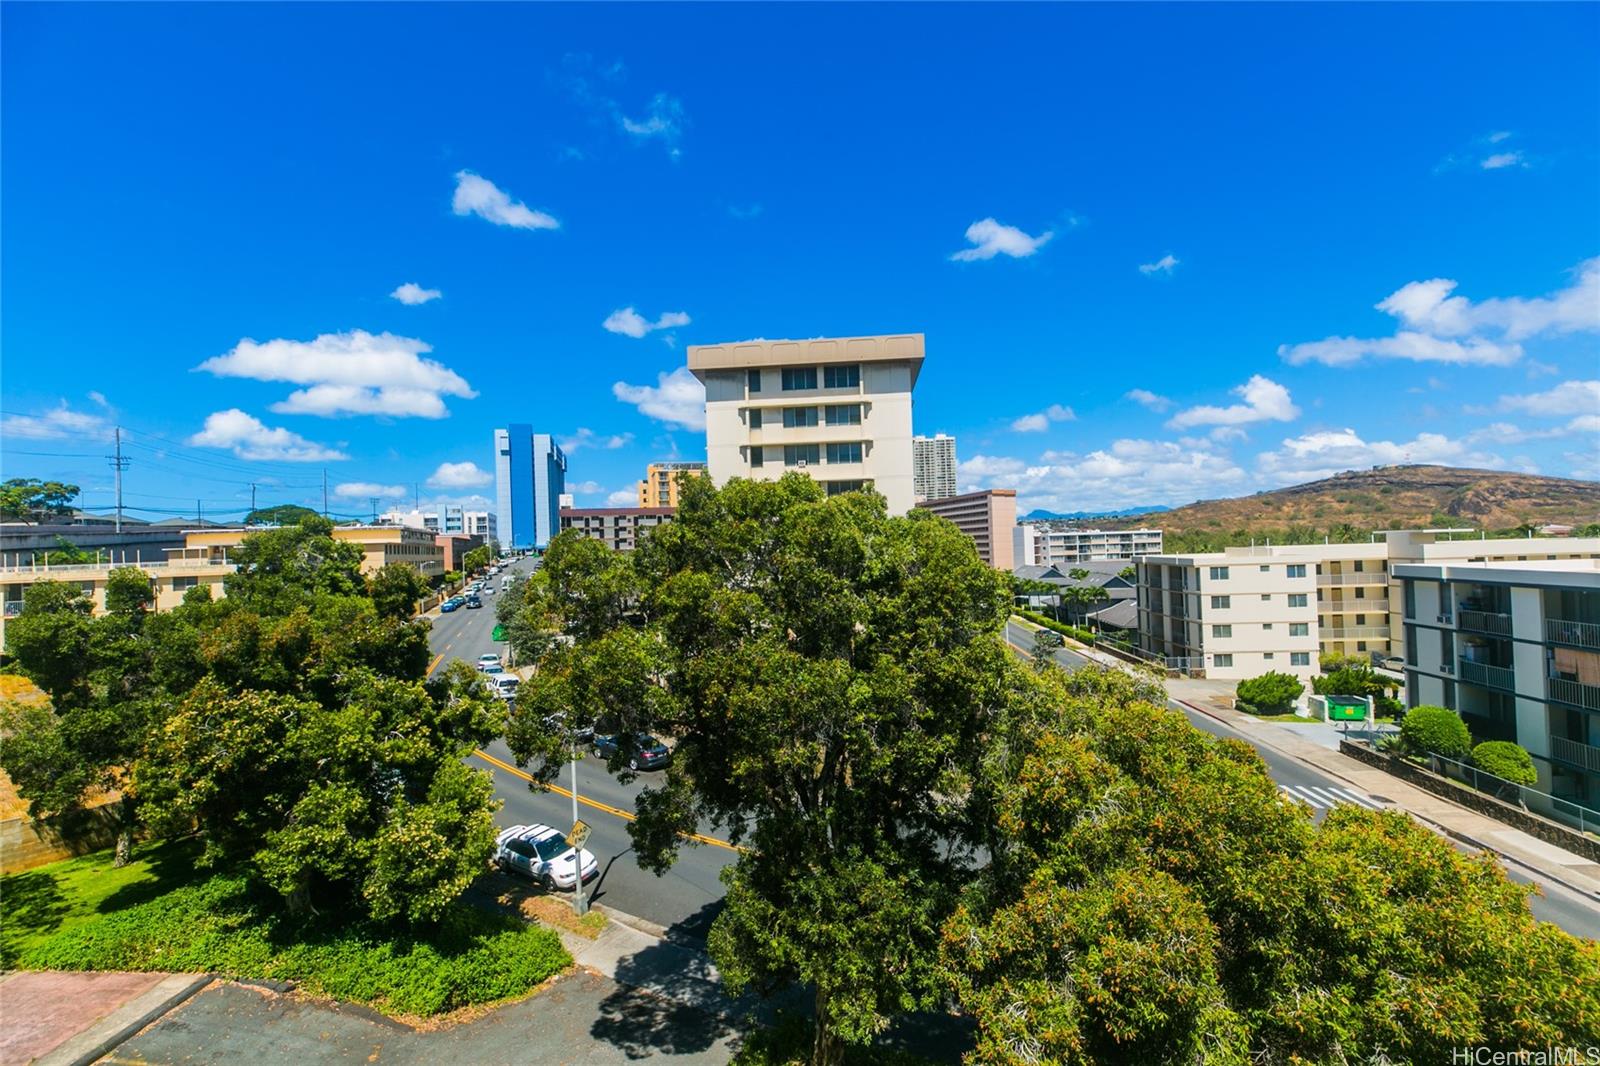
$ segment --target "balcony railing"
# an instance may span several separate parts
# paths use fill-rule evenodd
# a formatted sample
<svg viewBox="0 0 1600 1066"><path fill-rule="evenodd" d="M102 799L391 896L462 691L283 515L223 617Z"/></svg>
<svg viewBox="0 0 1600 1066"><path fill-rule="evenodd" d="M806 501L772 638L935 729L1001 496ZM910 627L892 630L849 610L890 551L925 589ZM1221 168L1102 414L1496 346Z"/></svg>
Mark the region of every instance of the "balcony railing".
<svg viewBox="0 0 1600 1066"><path fill-rule="evenodd" d="M1391 627L1386 626L1324 627L1319 627L1319 639L1326 640L1347 640L1388 639L1391 634Z"/></svg>
<svg viewBox="0 0 1600 1066"><path fill-rule="evenodd" d="M1583 768L1591 772L1600 774L1600 748L1577 741L1555 736L1550 736L1550 753L1552 757Z"/></svg>
<svg viewBox="0 0 1600 1066"><path fill-rule="evenodd" d="M1586 684L1576 681L1550 677L1548 681L1550 697L1564 703L1590 710L1600 710L1600 686Z"/></svg>
<svg viewBox="0 0 1600 1066"><path fill-rule="evenodd" d="M1507 692L1515 692L1514 671L1510 668L1498 667L1483 663L1474 662L1463 658L1458 662L1458 676L1462 681L1480 684Z"/></svg>
<svg viewBox="0 0 1600 1066"><path fill-rule="evenodd" d="M1545 620L1545 639L1550 642L1600 649L1600 624L1572 621L1556 618L1550 618Z"/></svg>
<svg viewBox="0 0 1600 1066"><path fill-rule="evenodd" d="M1389 601L1385 599L1347 599L1345 600L1319 600L1317 606L1322 613L1331 614L1345 614L1362 613L1387 614L1389 610Z"/></svg>
<svg viewBox="0 0 1600 1066"><path fill-rule="evenodd" d="M1389 581L1389 574L1381 571L1355 572L1335 574L1325 573L1319 573L1316 578L1317 584L1328 586L1357 585L1387 585Z"/></svg>
<svg viewBox="0 0 1600 1066"><path fill-rule="evenodd" d="M1459 629L1502 635L1510 635L1513 626L1510 614L1464 609L1458 611L1457 624Z"/></svg>

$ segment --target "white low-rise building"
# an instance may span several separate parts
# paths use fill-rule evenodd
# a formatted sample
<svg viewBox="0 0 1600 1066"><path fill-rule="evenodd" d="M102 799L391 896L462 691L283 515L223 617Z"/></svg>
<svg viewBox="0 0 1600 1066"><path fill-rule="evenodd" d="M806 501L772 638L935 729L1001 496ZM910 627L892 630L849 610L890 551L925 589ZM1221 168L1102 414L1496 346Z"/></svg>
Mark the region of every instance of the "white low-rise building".
<svg viewBox="0 0 1600 1066"><path fill-rule="evenodd" d="M1013 556L1019 565L1056 565L1103 559L1133 559L1141 556L1160 554L1164 545L1161 529L1130 529L1120 530L1086 529L1065 520L1051 519L1035 519L1020 521L1013 529Z"/></svg>

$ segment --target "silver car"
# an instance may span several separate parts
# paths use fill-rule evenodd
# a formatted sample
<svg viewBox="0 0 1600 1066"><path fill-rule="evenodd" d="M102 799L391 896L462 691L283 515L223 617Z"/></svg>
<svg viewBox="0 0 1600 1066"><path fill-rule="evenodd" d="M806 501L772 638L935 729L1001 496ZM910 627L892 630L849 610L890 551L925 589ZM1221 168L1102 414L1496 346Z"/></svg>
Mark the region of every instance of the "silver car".
<svg viewBox="0 0 1600 1066"><path fill-rule="evenodd" d="M494 861L500 870L525 874L548 889L572 890L577 885L580 874L584 884L598 876L598 863L590 851L574 849L558 830L543 824L534 826L520 825L503 830L497 835Z"/></svg>

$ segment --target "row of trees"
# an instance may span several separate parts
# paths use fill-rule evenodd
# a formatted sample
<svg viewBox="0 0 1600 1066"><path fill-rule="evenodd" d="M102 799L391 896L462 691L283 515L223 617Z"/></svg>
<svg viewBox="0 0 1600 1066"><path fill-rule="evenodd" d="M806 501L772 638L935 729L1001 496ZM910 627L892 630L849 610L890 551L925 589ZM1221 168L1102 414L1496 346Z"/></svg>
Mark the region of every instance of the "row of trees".
<svg viewBox="0 0 1600 1066"><path fill-rule="evenodd" d="M815 999L814 1064L831 1064L906 1012L941 1008L953 995L979 1022L978 1062L1181 1063L1432 1061L1457 1045L1533 1046L1576 1042L1600 1031L1600 957L1595 946L1531 919L1525 894L1488 859L1466 857L1399 815L1342 808L1318 828L1303 809L1284 803L1252 748L1210 739L1164 708L1160 688L1117 672L1027 670L999 638L1013 592L952 525L924 512L889 519L879 496L856 493L827 498L810 478L794 474L772 483L685 481L676 518L628 556L566 533L553 540L541 571L497 604L518 656L540 667L519 693L506 736L514 755L543 781L559 773L574 729L602 719L610 730L666 733L677 746L662 783L641 791L630 832L640 864L664 873L694 830L719 829L745 849L724 874L728 898L709 935L711 952L733 992L807 986ZM621 773L630 753L625 739L610 768Z"/></svg>
<svg viewBox="0 0 1600 1066"><path fill-rule="evenodd" d="M234 554L239 569L225 581L226 597L213 603L205 586L191 590L174 611L152 613L149 577L132 566L109 573L104 614L96 616L76 585L44 582L28 589L22 612L5 627L11 665L50 695L49 707L0 707L0 761L36 817L71 815L97 790L121 791L120 862L136 829L163 836L201 835L208 864L244 866L281 893L292 910L324 910L415 922L432 921L483 867L492 846L494 801L488 776L463 764L464 753L503 731L503 707L468 665L456 663L428 682L428 624L411 616L424 584L412 567L390 566L367 579L360 573L361 549L333 539L329 522L312 516L295 525L251 534Z"/></svg>

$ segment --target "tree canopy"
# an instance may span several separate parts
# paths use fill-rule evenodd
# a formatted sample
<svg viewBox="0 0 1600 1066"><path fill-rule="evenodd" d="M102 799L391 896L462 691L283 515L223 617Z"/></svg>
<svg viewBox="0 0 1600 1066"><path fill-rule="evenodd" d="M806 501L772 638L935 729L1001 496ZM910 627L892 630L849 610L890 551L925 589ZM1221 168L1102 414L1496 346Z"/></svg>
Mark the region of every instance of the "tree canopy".
<svg viewBox="0 0 1600 1066"><path fill-rule="evenodd" d="M0 519L15 521L38 521L71 513L71 503L80 493L80 486L56 481L44 481L33 478L13 478L0 483Z"/></svg>
<svg viewBox="0 0 1600 1066"><path fill-rule="evenodd" d="M310 508L292 504L281 504L250 511L245 518L245 524L250 525L297 525L305 519L317 517L318 513Z"/></svg>

